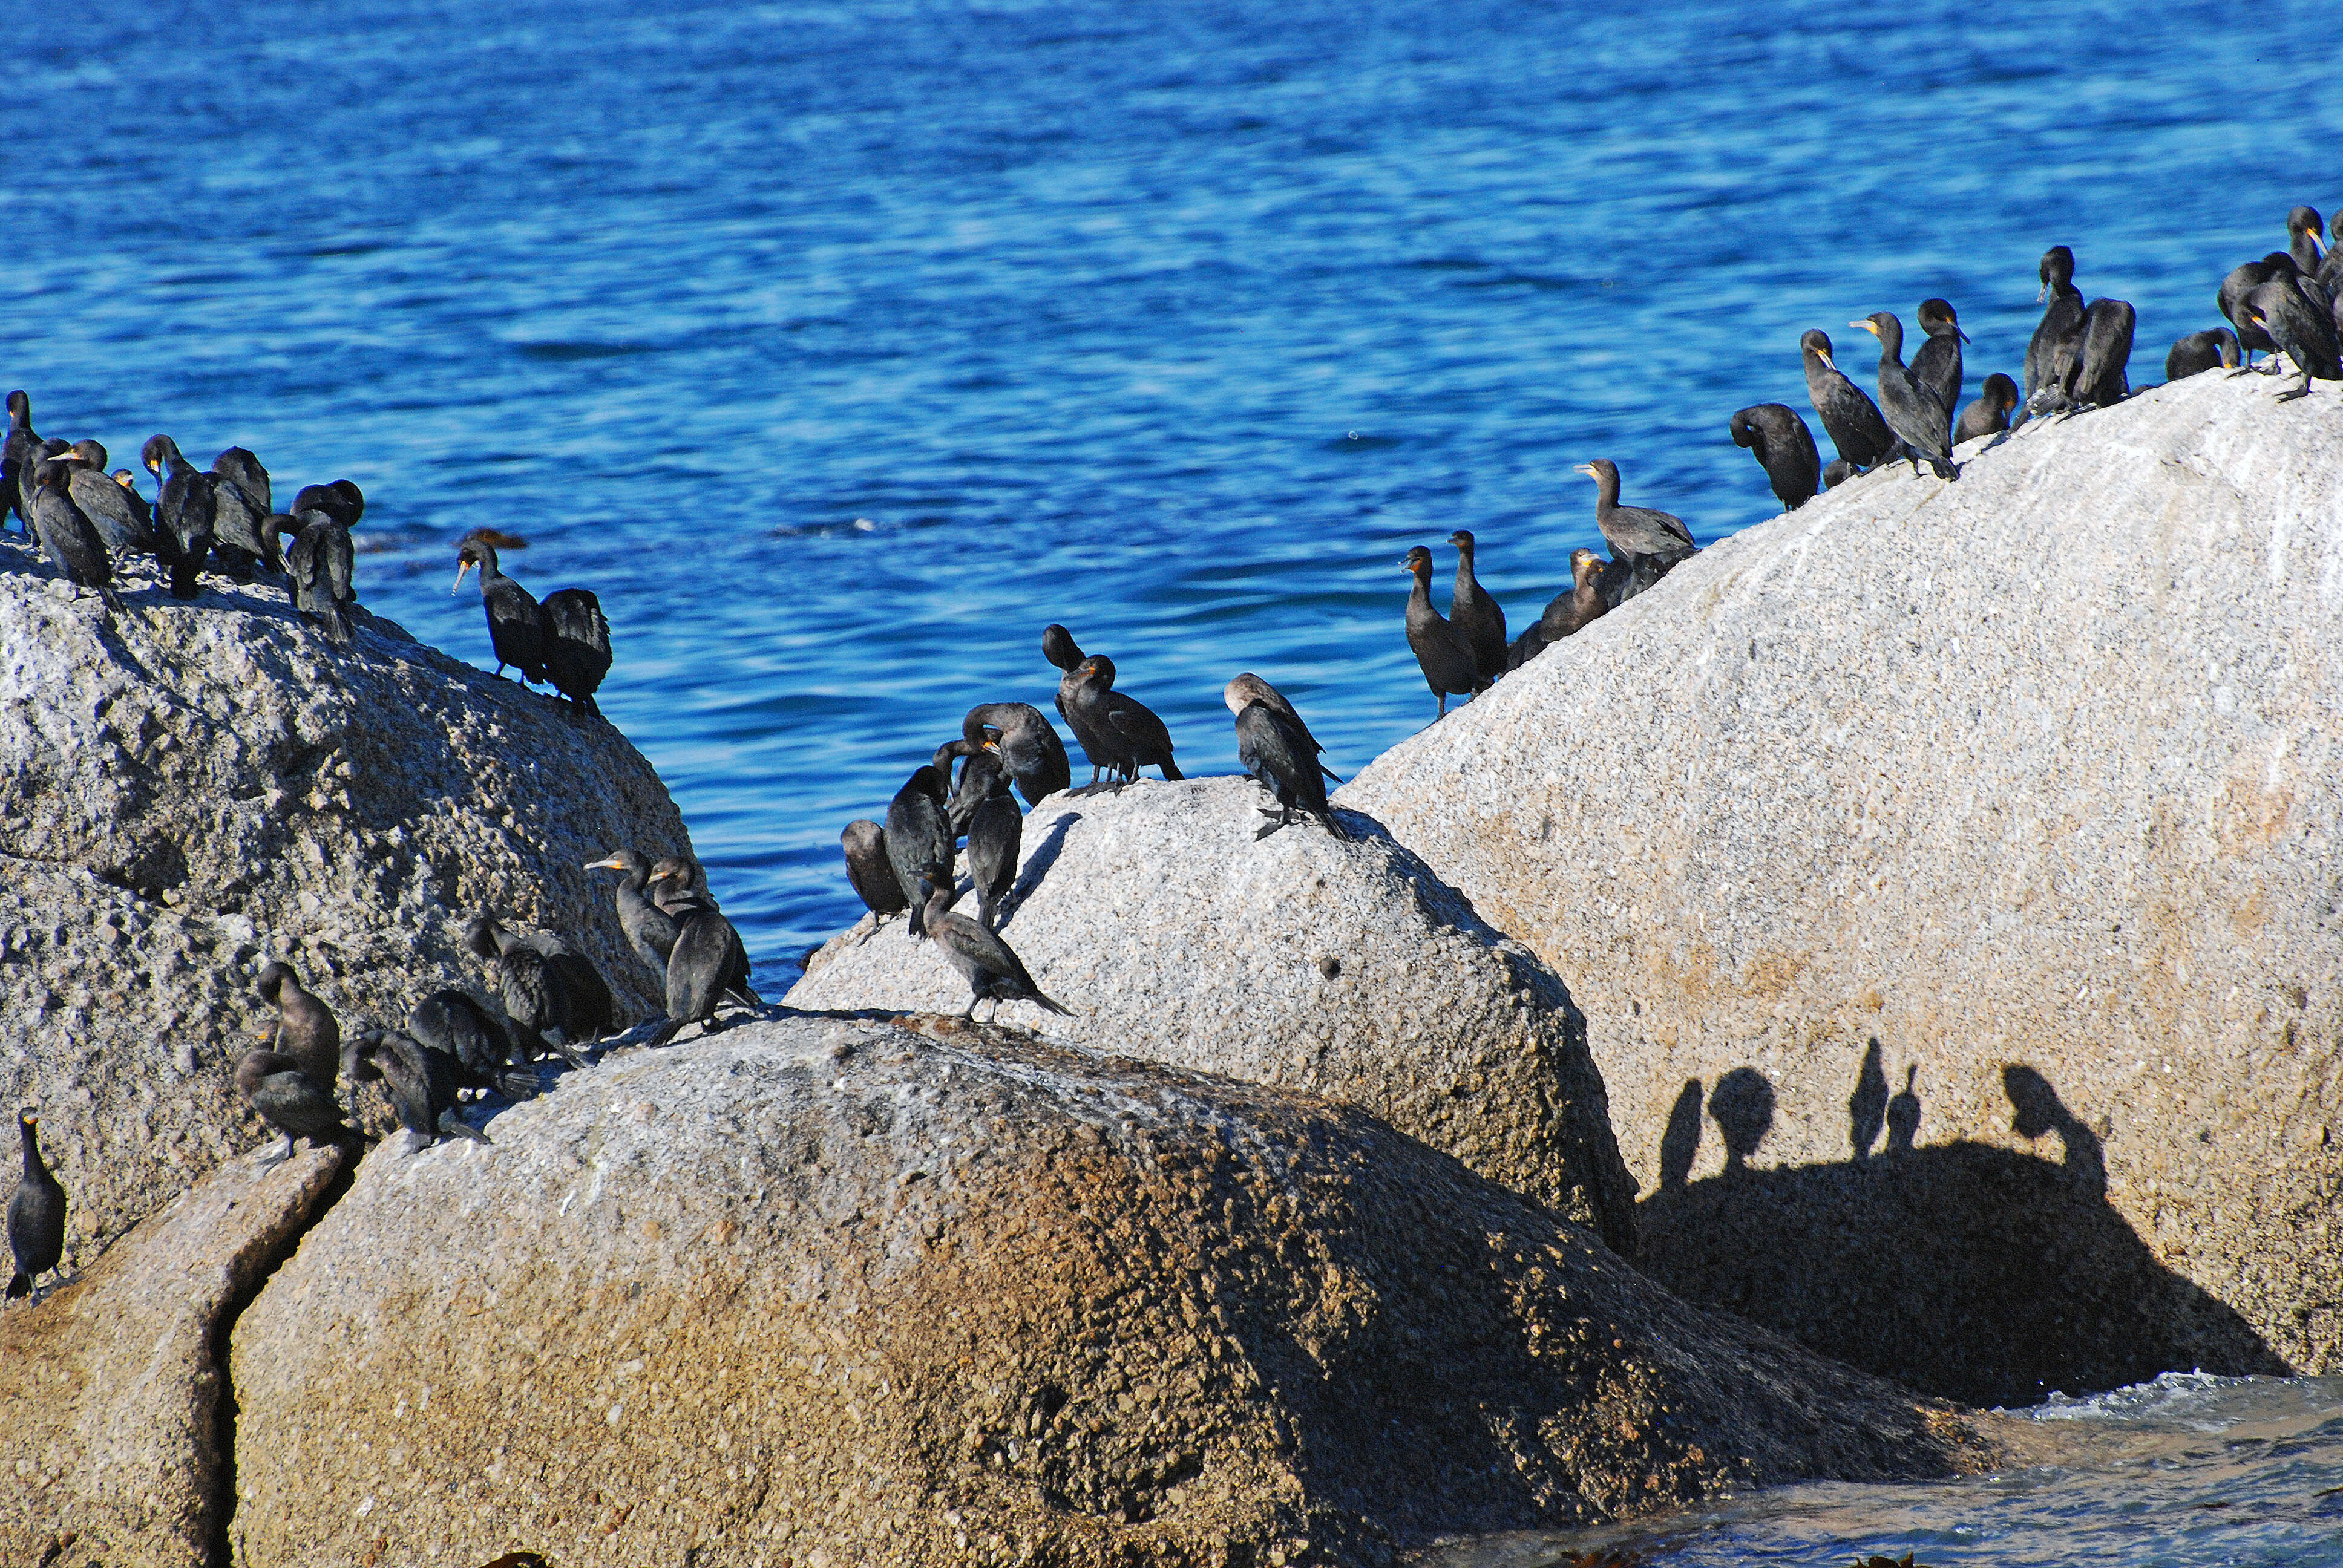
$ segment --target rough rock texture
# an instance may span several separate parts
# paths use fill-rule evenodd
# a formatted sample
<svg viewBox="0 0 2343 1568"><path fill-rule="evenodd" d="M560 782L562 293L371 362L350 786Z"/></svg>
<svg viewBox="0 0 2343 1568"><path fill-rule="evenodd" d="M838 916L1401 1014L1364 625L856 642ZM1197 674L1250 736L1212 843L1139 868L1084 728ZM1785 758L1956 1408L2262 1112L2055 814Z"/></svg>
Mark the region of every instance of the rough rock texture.
<svg viewBox="0 0 2343 1568"><path fill-rule="evenodd" d="M226 1332L236 1310L287 1248L343 1163L340 1151L307 1150L266 1171L242 1160L222 1166L166 1209L146 1221L78 1278L30 1302L0 1306L0 1561L16 1568L59 1562L207 1568L225 1497L218 1458ZM66 1535L74 1538L69 1557L51 1550Z"/></svg>
<svg viewBox="0 0 2343 1568"><path fill-rule="evenodd" d="M638 1014L659 1004L618 926L608 886L581 865L625 839L653 854L689 849L682 823L650 766L608 724L572 725L557 701L447 658L384 621L361 618L354 649L337 650L266 586L174 601L140 566L122 583L127 611L112 618L11 541L0 548L0 1105L39 1104L52 1161L72 1197L69 1268L265 1131L236 1104L226 1078L232 1059L274 1015L251 990L259 966L285 959L344 1019L398 1019L430 987L482 980L460 943L460 912L481 904L578 941Z"/></svg>
<svg viewBox="0 0 2343 1568"><path fill-rule="evenodd" d="M228 1530L237 1563L479 1563L517 1550L566 1564L1380 1563L1438 1533L1611 1518L1714 1491L1807 1475L1942 1474L1992 1462L1992 1429L1667 1297L1584 1232L1353 1109L960 1026L801 1019L747 1024L669 1050L624 1055L489 1121L493 1145L381 1146L235 1327L238 1505Z"/></svg>
<svg viewBox="0 0 2343 1568"><path fill-rule="evenodd" d="M1885 469L1731 538L1363 771L1338 801L1375 814L1496 926L1526 940L1568 983L1585 1014L1624 1151L1645 1184L1649 1264L1660 1279L1917 1386L2006 1394L2090 1385L2164 1368L2343 1370L2343 397L2274 405L2275 380L2201 376L1965 454L1956 484ZM1920 1303L1926 1321L1878 1332L1880 1301ZM2026 1324L2057 1328L2071 1354L2012 1343Z"/></svg>
<svg viewBox="0 0 2343 1568"><path fill-rule="evenodd" d="M1023 860L1001 931L1046 993L1075 1011L1069 1019L1019 1002L1003 1015L1052 1038L1355 1102L1483 1175L1594 1227L1623 1251L1634 1249L1634 1189L1613 1137L1602 1081L1584 1049L1584 1024L1566 990L1523 946L1489 929L1461 899L1366 819L1350 819L1353 842L1298 824L1256 841L1266 795L1247 779L1218 778L1043 801L1025 820ZM901 919L877 925L870 917L817 953L786 1005L810 1010L965 1010L968 985L930 942L910 940Z"/></svg>

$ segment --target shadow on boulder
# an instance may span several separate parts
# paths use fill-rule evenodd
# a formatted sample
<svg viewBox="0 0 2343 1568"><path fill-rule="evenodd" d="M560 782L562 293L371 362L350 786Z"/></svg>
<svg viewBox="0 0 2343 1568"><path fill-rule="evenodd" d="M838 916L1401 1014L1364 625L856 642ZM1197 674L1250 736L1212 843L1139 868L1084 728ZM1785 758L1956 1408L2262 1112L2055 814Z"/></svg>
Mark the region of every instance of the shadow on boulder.
<svg viewBox="0 0 2343 1568"><path fill-rule="evenodd" d="M2061 1137L2061 1161L1970 1141L1913 1149L1919 1113L1913 1072L1892 1105L1860 1091L1851 1108L1857 1149L1886 1124L1888 1149L1841 1163L1758 1170L1749 1165L1773 1092L1762 1075L1746 1067L1724 1074L1709 1095L1709 1110L1728 1141L1726 1170L1702 1182L1666 1181L1640 1205L1644 1271L1687 1301L1735 1312L1832 1357L1929 1394L1982 1405L2031 1404L2055 1391L2078 1395L2145 1381L2167 1371L2285 1374L2290 1370L2236 1311L2165 1267L2107 1199L2103 1145L2036 1069L2011 1064L2002 1074L2018 1134ZM1687 1084L1671 1124L1670 1171L1688 1171L1700 1127L1695 1082Z"/></svg>

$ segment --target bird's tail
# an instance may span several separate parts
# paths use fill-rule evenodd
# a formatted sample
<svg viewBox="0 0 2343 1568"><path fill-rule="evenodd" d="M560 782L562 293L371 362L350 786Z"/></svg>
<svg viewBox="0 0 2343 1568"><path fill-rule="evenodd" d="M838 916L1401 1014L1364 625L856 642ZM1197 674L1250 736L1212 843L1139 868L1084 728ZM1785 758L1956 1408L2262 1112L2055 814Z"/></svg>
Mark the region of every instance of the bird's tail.
<svg viewBox="0 0 2343 1568"><path fill-rule="evenodd" d="M328 598L316 613L316 618L327 638L339 646L348 646L352 639L351 628L337 604Z"/></svg>
<svg viewBox="0 0 2343 1568"><path fill-rule="evenodd" d="M1031 1000L1046 1010L1062 1016L1074 1016L1071 1010L1037 990L1033 992Z"/></svg>
<svg viewBox="0 0 2343 1568"><path fill-rule="evenodd" d="M579 1050L565 1040L557 1040L552 1036L540 1034L538 1038L545 1050L558 1055L571 1067L583 1070L590 1064Z"/></svg>
<svg viewBox="0 0 2343 1568"><path fill-rule="evenodd" d="M1160 767L1164 779L1172 781L1183 781L1183 776L1168 754L1161 760Z"/></svg>
<svg viewBox="0 0 2343 1568"><path fill-rule="evenodd" d="M684 1025L684 1020L668 1019L661 1023L646 1042L648 1049L667 1046Z"/></svg>
<svg viewBox="0 0 2343 1568"><path fill-rule="evenodd" d="M437 1124L439 1131L444 1134L464 1138L484 1144L491 1142L485 1132L466 1123L453 1108L441 1111Z"/></svg>
<svg viewBox="0 0 2343 1568"><path fill-rule="evenodd" d="M13 1273L5 1291L5 1298L17 1299L29 1295L32 1290L32 1279L27 1275L19 1271Z"/></svg>
<svg viewBox="0 0 2343 1568"><path fill-rule="evenodd" d="M100 584L96 590L102 601L109 610L116 614L123 613L125 608L123 602L118 595L110 586Z"/></svg>
<svg viewBox="0 0 2343 1568"><path fill-rule="evenodd" d="M533 1070L515 1068L496 1074L495 1088L507 1098L517 1101L536 1097L541 1091L541 1082Z"/></svg>
<svg viewBox="0 0 2343 1568"><path fill-rule="evenodd" d="M1958 467L1946 458L1932 457L1930 460L1932 467L1936 477L1942 479L1951 480L1958 478Z"/></svg>

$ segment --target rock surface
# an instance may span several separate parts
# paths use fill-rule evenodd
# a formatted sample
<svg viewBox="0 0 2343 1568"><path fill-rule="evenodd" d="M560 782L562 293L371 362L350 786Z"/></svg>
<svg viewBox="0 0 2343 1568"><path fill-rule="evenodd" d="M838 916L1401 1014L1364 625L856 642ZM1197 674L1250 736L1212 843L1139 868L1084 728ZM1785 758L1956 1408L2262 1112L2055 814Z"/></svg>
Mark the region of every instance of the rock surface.
<svg viewBox="0 0 2343 1568"><path fill-rule="evenodd" d="M26 1567L62 1560L55 1546L70 1535L73 1564L98 1562L156 1568L208 1568L224 1502L219 1441L226 1330L233 1314L298 1233L343 1162L340 1151L307 1150L266 1170L242 1160L226 1164L131 1232L79 1277L29 1302L0 1307L0 1563Z"/></svg>
<svg viewBox="0 0 2343 1568"><path fill-rule="evenodd" d="M1256 841L1265 794L1248 779L1215 778L1045 800L1024 822L1022 862L1001 931L1045 992L1074 1011L1070 1019L1018 1002L1003 1015L1056 1040L1354 1102L1488 1178L1594 1227L1622 1251L1634 1249L1634 1191L1612 1134L1602 1081L1585 1050L1583 1022L1564 989L1521 944L1503 938L1370 821L1352 818L1346 842L1314 826L1293 825ZM880 925L870 918L819 951L785 1003L806 1010L965 1010L969 987L930 942L911 940L900 918Z"/></svg>
<svg viewBox="0 0 2343 1568"><path fill-rule="evenodd" d="M1731 1303L1813 1345L1929 1387L2026 1394L2172 1368L2343 1370L2343 399L2331 390L2277 406L2275 380L2201 376L2067 422L2035 422L1966 460L1956 484L1884 469L1733 538L1364 770L1337 801L1369 812L1564 977L1585 1014L1624 1152L1646 1186L1651 1267L1694 1299ZM1956 1343L1875 1333L1864 1302L1919 1294L1953 1251L1973 1297L1944 1303L1932 1321ZM2036 1361L1996 1340L2028 1319L2027 1292L2090 1320L2074 1356ZM2046 1191L2063 1196L1996 1215L1969 1211L1986 1194ZM1788 1234L1835 1239L1807 1265Z"/></svg>
<svg viewBox="0 0 2343 1568"><path fill-rule="evenodd" d="M463 983L485 996L477 964L460 950L460 912L478 904L562 932L594 958L631 1014L657 1011L659 1000L619 931L607 882L581 866L623 840L654 854L689 849L682 823L650 766L608 724L571 724L556 701L447 658L383 621L361 618L354 648L337 651L266 586L172 600L143 565L129 568L119 618L35 566L28 549L0 548L0 1105L38 1104L52 1162L72 1197L67 1266L74 1267L265 1131L233 1100L231 1060L274 1015L251 989L259 967L284 959L344 1020L397 1020L429 988Z"/></svg>
<svg viewBox="0 0 2343 1568"><path fill-rule="evenodd" d="M1805 1477L1945 1473L1992 1462L2001 1432L1655 1291L1590 1236L1350 1108L960 1026L800 1019L747 1024L665 1050L627 1054L488 1122L493 1145L382 1146L235 1326L231 1359L238 1402L235 1562L477 1564L518 1550L575 1564L1381 1563L1439 1533L1609 1518L1732 1487Z"/></svg>

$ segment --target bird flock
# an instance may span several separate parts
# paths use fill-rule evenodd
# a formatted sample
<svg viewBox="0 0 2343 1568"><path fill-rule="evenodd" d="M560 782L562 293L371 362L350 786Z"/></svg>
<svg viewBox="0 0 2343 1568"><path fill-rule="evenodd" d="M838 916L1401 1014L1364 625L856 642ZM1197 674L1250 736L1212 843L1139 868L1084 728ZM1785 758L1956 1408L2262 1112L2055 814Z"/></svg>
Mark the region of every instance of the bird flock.
<svg viewBox="0 0 2343 1568"><path fill-rule="evenodd" d="M611 990L588 960L555 935L517 933L480 912L465 926L464 947L485 965L505 1018L463 990L439 989L414 1004L401 1030L367 1028L345 1042L333 1011L280 962L257 977L278 1022L235 1067L237 1089L285 1142L354 1140L337 1086L377 1082L410 1140L486 1137L458 1114L466 1095L532 1096L542 1057L580 1065L615 1023ZM146 442L141 460L161 487L151 506L98 442L42 439L22 390L7 395L8 431L0 454L0 520L12 514L62 574L118 611L114 557L151 554L176 599L198 598L206 573L243 585L272 578L335 645L352 645L354 547L365 498L347 479L302 488L287 513L273 510L270 477L254 453L233 446L198 472L167 435ZM1924 299L1915 316L1926 337L1906 364L1901 320L1884 310L1849 323L1877 339L1876 402L1839 369L1828 334L1808 329L1799 343L1809 400L1838 454L1827 466L1798 411L1774 402L1735 412L1728 435L1755 457L1785 510L1857 474L1903 460L1955 481L1954 447L2040 417L2068 417L2126 398L2137 312L2121 299L2085 300L2070 248L2054 246L2037 266L2043 311L2016 379L1996 372L1961 409L1966 336L1948 300ZM910 939L933 942L981 1002L1026 1001L1062 1014L1000 934L1021 861L1022 809L1072 787L1071 759L1054 725L1030 703L980 702L895 794L881 820L855 819L840 834L848 879L879 922L903 913ZM1612 557L1574 549L1570 581L1516 638L1476 576L1474 535L1461 528L1448 615L1433 605L1431 550L1409 549L1405 635L1443 718L1450 696L1470 698L1656 582L1697 548L1680 517L1622 502L1619 467L1600 458L1578 467L1597 486L1596 522ZM2288 246L2226 274L2215 301L2229 326L2188 332L2167 354L2167 381L2218 368L2277 373L2281 354L2304 378L2278 400L2305 397L2315 380L2343 381L2343 209L2322 239L2317 210L2297 206L2287 216ZM712 1027L722 1004L759 1005L744 946L693 861L618 849L588 868L619 872L614 900L629 945L664 983L667 1011L649 1043L662 1046L691 1022ZM477 568L498 673L555 687L578 721L599 716L594 695L611 663L609 627L593 593L575 588L538 599L500 570L495 533L478 529L460 542L455 592ZM1084 653L1063 625L1044 629L1041 654L1061 673L1056 709L1093 769L1087 790L1125 789L1148 766L1182 779L1167 724L1117 685L1113 660ZM1323 749L1288 699L1250 671L1225 684L1242 764L1274 801L1256 838L1303 821L1348 837L1328 802ZM35 1114L18 1113L24 1173L7 1209L14 1299L61 1261L67 1198L39 1151ZM962 845L977 914L956 911Z"/></svg>

